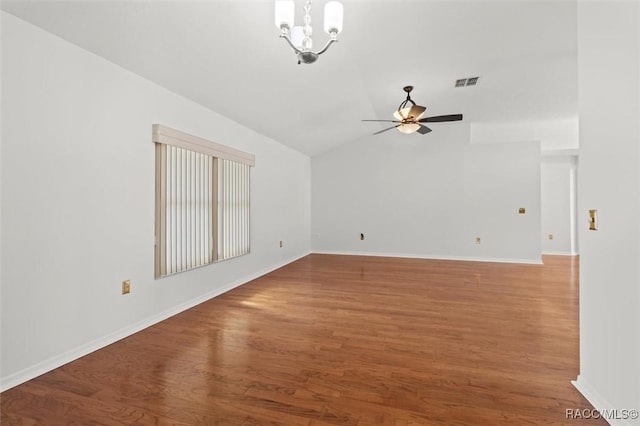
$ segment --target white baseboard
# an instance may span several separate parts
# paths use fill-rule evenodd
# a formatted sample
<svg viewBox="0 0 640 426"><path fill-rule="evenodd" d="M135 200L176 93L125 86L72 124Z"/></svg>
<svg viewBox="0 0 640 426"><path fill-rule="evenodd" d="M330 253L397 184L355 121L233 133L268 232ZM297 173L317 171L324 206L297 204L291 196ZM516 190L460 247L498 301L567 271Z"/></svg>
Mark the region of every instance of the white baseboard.
<svg viewBox="0 0 640 426"><path fill-rule="evenodd" d="M577 379L571 382L576 389L588 400L599 413L604 413L608 412L610 413L615 410L613 405L600 395L582 375L578 375ZM603 414L602 418L612 426L631 426L638 423L633 423L629 420L623 419L606 418ZM629 409L636 409L636 407L629 407Z"/></svg>
<svg viewBox="0 0 640 426"><path fill-rule="evenodd" d="M312 250L312 253L319 254L345 255L362 256L390 257L405 258L414 258L418 259L439 260L468 261L479 262L502 263L530 264L537 265L542 265L543 263L541 259L537 260L531 259L520 259L498 258L477 258L471 257L451 256L429 255L408 254L396 253L359 252L355 251L351 252L324 250Z"/></svg>
<svg viewBox="0 0 640 426"><path fill-rule="evenodd" d="M556 251L543 251L542 254L543 255L565 256L576 256L580 254L578 253L568 252Z"/></svg>
<svg viewBox="0 0 640 426"><path fill-rule="evenodd" d="M283 261L219 288L159 313L143 320L85 344L14 373L0 379L0 392L2 392L64 365L129 336L215 297L271 272L310 254L310 251Z"/></svg>

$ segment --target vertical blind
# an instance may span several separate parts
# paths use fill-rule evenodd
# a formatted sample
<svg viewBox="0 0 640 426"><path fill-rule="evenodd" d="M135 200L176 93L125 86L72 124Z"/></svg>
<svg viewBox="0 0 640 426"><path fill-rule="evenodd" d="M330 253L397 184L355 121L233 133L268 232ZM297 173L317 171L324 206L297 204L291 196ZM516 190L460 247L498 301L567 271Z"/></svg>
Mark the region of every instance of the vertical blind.
<svg viewBox="0 0 640 426"><path fill-rule="evenodd" d="M166 276L212 263L216 261L247 254L250 250L250 167L254 162L253 156L216 144L207 145L204 140L154 124L154 141L156 145L156 277ZM162 137L168 134L172 137Z"/></svg>
<svg viewBox="0 0 640 426"><path fill-rule="evenodd" d="M250 198L250 187L249 183L250 171L250 166L227 160L222 159L218 161L218 179L219 183L218 202L218 227L221 233L218 243L218 259L226 259L248 253L250 248L250 238L249 234L250 222L250 208L249 204Z"/></svg>
<svg viewBox="0 0 640 426"><path fill-rule="evenodd" d="M214 243L215 235L213 204L215 190L214 169L215 158L207 155L172 146L158 144L156 148L164 173L162 185L165 189L161 195L160 217L161 225L161 256L160 263L162 267L159 275L168 275L207 264L215 260Z"/></svg>

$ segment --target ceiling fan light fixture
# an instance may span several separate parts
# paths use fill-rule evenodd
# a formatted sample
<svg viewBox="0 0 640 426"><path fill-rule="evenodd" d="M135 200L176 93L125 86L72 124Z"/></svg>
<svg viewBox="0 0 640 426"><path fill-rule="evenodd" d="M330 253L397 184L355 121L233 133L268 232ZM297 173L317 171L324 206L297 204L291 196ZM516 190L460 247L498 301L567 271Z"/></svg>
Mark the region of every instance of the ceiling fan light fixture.
<svg viewBox="0 0 640 426"><path fill-rule="evenodd" d="M401 121L404 120L419 120L424 114L427 108L417 105L412 105L412 106L399 109L399 110L394 111L393 115L396 119Z"/></svg>
<svg viewBox="0 0 640 426"><path fill-rule="evenodd" d="M420 124L411 122L407 123L403 123L396 128L401 132L406 134L410 134L414 133L420 128Z"/></svg>
<svg viewBox="0 0 640 426"><path fill-rule="evenodd" d="M396 119L401 121L407 118L410 108L405 108L398 110L394 111L393 115Z"/></svg>

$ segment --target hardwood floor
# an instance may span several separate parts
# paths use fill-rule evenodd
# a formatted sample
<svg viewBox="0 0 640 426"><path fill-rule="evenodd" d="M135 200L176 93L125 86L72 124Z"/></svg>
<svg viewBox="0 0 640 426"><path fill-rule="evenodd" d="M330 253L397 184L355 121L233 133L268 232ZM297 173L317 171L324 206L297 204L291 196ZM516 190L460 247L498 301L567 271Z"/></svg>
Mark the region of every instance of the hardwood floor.
<svg viewBox="0 0 640 426"><path fill-rule="evenodd" d="M566 409L592 409L570 383L578 374L578 263L574 257L544 257L545 266L328 255L314 254L123 340L1 394L2 425L25 424L61 425L65 424L292 425L402 425L607 424L602 420L566 420Z"/></svg>

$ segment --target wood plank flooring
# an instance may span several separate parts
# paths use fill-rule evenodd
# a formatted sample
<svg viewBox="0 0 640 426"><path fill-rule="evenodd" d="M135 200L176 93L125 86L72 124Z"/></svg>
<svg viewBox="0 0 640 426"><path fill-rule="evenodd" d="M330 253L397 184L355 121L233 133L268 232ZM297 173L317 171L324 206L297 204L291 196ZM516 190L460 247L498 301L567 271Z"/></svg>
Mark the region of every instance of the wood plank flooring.
<svg viewBox="0 0 640 426"><path fill-rule="evenodd" d="M103 349L1 394L2 425L126 424L159 425L444 425L607 424L602 420L566 420L566 409L592 409L570 383L578 375L578 259L569 257L544 257L545 266L313 254Z"/></svg>

